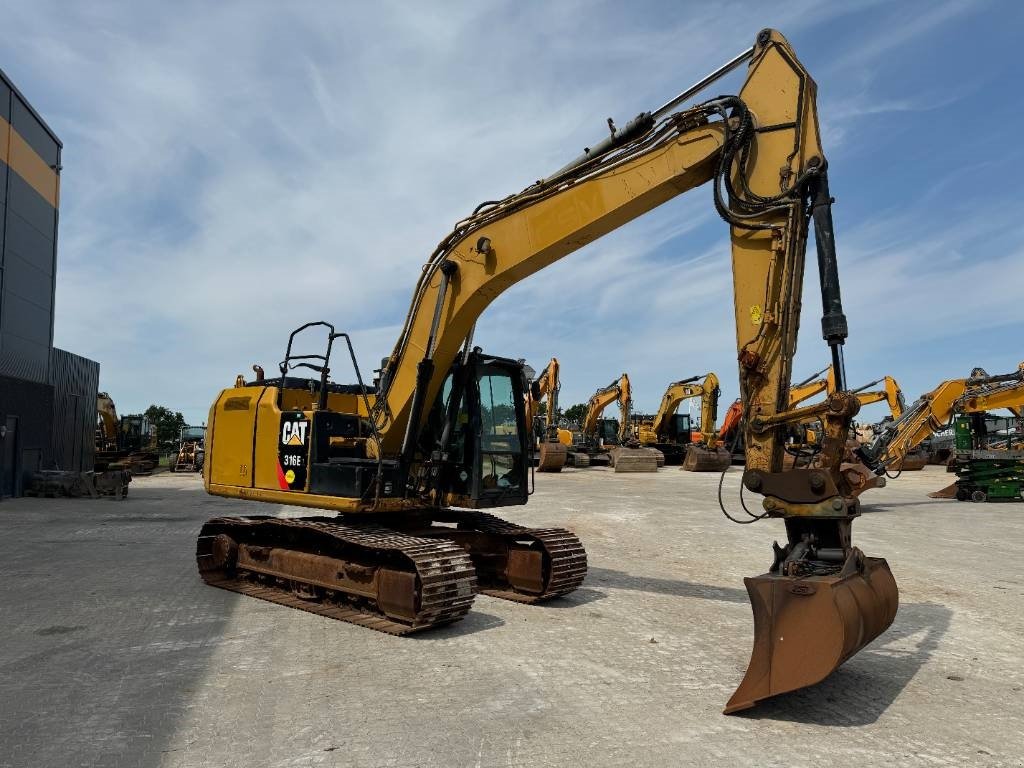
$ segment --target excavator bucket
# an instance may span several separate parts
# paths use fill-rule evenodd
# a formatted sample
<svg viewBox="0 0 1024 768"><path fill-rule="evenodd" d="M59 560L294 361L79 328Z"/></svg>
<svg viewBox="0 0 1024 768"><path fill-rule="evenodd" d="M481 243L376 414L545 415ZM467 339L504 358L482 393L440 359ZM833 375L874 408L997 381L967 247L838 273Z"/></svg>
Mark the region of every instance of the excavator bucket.
<svg viewBox="0 0 1024 768"><path fill-rule="evenodd" d="M953 499L957 498L958 488L957 482L955 482L939 490L931 492L927 494L929 498L938 499Z"/></svg>
<svg viewBox="0 0 1024 768"><path fill-rule="evenodd" d="M681 468L686 471L707 472L720 472L731 466L731 453L726 449L721 447L713 449L697 445L691 445L687 448L685 457Z"/></svg>
<svg viewBox="0 0 1024 768"><path fill-rule="evenodd" d="M928 463L929 456L927 451L917 450L918 451L907 452L899 466L898 471L921 471Z"/></svg>
<svg viewBox="0 0 1024 768"><path fill-rule="evenodd" d="M840 573L826 576L789 577L771 574L744 579L754 614L754 646L745 676L723 711L728 714L751 708L764 699L818 683L892 624L898 608L898 589L886 561L881 558L863 558L863 567L858 570L852 562L861 554L855 550Z"/></svg>
<svg viewBox="0 0 1024 768"><path fill-rule="evenodd" d="M560 472L566 462L568 450L565 445L559 442L541 442L539 449L539 462L536 470L543 472Z"/></svg>

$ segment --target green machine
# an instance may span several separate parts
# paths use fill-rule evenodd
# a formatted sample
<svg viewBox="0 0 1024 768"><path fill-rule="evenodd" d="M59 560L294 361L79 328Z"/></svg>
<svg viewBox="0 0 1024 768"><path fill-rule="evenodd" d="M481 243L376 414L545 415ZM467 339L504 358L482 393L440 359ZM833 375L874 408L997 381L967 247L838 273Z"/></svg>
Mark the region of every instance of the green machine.
<svg viewBox="0 0 1024 768"><path fill-rule="evenodd" d="M971 416L961 415L954 420L955 470L958 478L956 498L960 501L984 502L989 501L1023 501L1022 490L1024 486L1024 450L1013 450L1012 439L1007 438L1005 450L990 448L987 432L979 435Z"/></svg>

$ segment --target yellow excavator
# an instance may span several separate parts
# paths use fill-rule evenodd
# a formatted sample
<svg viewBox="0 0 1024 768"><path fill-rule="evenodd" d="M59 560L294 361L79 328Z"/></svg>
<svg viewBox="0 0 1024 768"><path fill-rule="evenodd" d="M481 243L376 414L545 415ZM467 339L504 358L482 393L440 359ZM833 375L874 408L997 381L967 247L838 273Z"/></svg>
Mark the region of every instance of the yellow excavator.
<svg viewBox="0 0 1024 768"><path fill-rule="evenodd" d="M527 395L529 414L529 423L537 436L538 464L536 469L540 472L560 472L566 463L568 448L560 439L560 431L557 425L558 409L558 393L560 389L560 366L558 360L553 357L545 368L530 385ZM537 430L539 405L547 399L543 427Z"/></svg>
<svg viewBox="0 0 1024 768"><path fill-rule="evenodd" d="M96 471L127 469L134 475L147 475L152 473L159 462L156 430L143 414L129 415L119 418L114 401L107 392L99 392L97 396L97 420L94 459Z"/></svg>
<svg viewBox="0 0 1024 768"><path fill-rule="evenodd" d="M857 453L860 459L877 474L900 470L908 454L923 441L938 431L948 428L955 415L981 413L991 410L1008 409L1020 418L1024 409L1024 363L1020 363L1017 371L1007 374L989 376L982 368L975 368L969 378L947 380L912 404L899 418L883 426L870 442L860 447Z"/></svg>
<svg viewBox="0 0 1024 768"><path fill-rule="evenodd" d="M608 452L611 447L626 442L631 414L631 385L627 374L623 373L620 377L604 387L598 389L588 400L586 413L581 428L584 446L590 458L591 464L597 466L608 465L610 461ZM613 403L619 404L620 419L603 418L604 410Z"/></svg>
<svg viewBox="0 0 1024 768"><path fill-rule="evenodd" d="M784 522L785 538L764 574L745 579L754 614L754 645L747 671L724 711L741 711L768 697L817 683L890 626L898 607L898 590L885 559L867 556L853 544L852 527L860 506L839 470L847 435L860 403L846 389L843 349L848 327L842 308L826 160L819 139L815 84L782 34L764 29L751 47L656 110L643 113L594 144L569 164L519 193L480 204L443 239L418 275L412 301L395 346L374 387L365 386L348 335L321 321L292 332L277 378L231 386L216 397L208 418L206 488L212 495L321 509L316 518L220 517L205 523L196 542L199 572L209 584L386 632L404 634L457 620L467 614L478 591L527 604L576 590L586 574L586 555L577 537L563 528L522 528L481 510L527 503L529 448L521 362L485 353L473 344L473 329L485 307L512 285L686 191L708 183L714 207L730 228L732 251L736 335L746 452L742 483L748 493L763 496L761 511L723 511L738 523L770 518ZM806 245L813 221L823 306L822 335L831 351L838 390L822 404L788 409L789 388L799 326ZM783 444L788 425L819 416L825 421L820 468L782 471ZM695 94L746 62L748 74L739 93L693 104ZM332 344L342 338L358 383L343 386L330 381ZM327 345L322 354L293 351L297 333L322 329Z"/></svg>
<svg viewBox="0 0 1024 768"><path fill-rule="evenodd" d="M665 455L665 464L681 464L685 471L721 471L731 465L731 455L727 450L719 446L716 426L720 389L718 377L712 372L671 383L665 391L658 410L652 421L641 423L636 433L641 446L657 449ZM694 443L688 415L677 414L680 404L686 399L701 397L701 429L699 439Z"/></svg>
<svg viewBox="0 0 1024 768"><path fill-rule="evenodd" d="M582 427L583 446L589 457L590 464L596 466L612 465L617 472L656 472L659 465L659 455L653 450L638 448L632 434L632 391L628 374L623 373L620 378L597 390L589 400ZM619 419L602 418L604 411L612 402L619 405Z"/></svg>

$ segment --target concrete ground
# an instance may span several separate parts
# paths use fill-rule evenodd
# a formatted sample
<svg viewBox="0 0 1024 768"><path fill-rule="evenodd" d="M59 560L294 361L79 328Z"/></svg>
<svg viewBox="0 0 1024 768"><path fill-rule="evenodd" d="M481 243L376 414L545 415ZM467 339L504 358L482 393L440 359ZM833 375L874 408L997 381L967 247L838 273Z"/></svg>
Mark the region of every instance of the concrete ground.
<svg viewBox="0 0 1024 768"><path fill-rule="evenodd" d="M577 531L589 550L591 569L583 589L543 608L478 597L473 612L461 624L401 639L204 586L194 572L194 539L203 520L219 514L268 513L267 506L207 497L196 476L161 475L135 480L127 502L21 499L0 504L0 767L33 768L80 766L441 766L1024 766L1024 505L971 504L925 498L951 478L934 466L866 495L871 511L855 523L855 541L869 554L887 558L901 588L901 606L894 626L820 685L772 700L742 716L722 716L722 706L741 679L750 651L753 621L741 578L765 571L781 522L736 526L721 516L715 498L718 477L665 468L656 475L617 475L606 469L537 476L537 492L528 507L504 511L516 522L545 526L561 523ZM739 472L727 475L726 497L734 508Z"/></svg>

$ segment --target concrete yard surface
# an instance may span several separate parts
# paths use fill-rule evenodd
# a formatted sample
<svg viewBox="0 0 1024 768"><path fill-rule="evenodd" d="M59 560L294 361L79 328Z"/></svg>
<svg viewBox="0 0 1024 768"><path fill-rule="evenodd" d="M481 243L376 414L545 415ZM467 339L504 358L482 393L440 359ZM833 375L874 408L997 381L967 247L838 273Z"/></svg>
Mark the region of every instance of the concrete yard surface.
<svg viewBox="0 0 1024 768"><path fill-rule="evenodd" d="M590 572L580 591L545 606L528 606L479 596L469 617L458 624L402 639L205 586L195 573L194 540L204 519L223 514L302 514L294 509L208 497L194 475L158 475L133 481L128 500L20 499L0 502L0 766L14 768L235 766L787 766L1023 766L1024 758L1024 505L929 500L925 495L954 479L937 466L904 476L864 496L866 512L854 525L854 540L867 554L887 558L901 590L901 606L893 626L821 684L773 700L737 717L720 714L748 662L753 629L743 578L768 569L772 541L783 537L781 521L739 526L723 518L715 496L719 477L666 467L654 475L587 469L539 476L530 505L499 512L522 525L570 527L589 549ZM736 512L740 472L734 468L725 477L725 502Z"/></svg>

